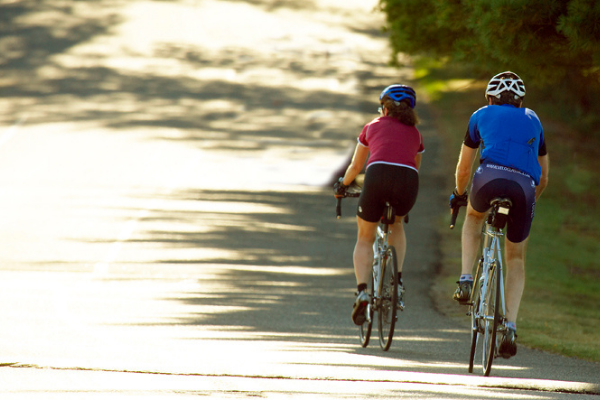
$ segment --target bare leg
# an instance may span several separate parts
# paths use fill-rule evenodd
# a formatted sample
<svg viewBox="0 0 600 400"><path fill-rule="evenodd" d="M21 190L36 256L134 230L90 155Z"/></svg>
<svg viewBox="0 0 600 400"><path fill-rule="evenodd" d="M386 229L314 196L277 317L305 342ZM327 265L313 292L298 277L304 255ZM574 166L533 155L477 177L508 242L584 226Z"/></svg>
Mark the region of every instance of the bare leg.
<svg viewBox="0 0 600 400"><path fill-rule="evenodd" d="M378 223L374 223L368 222L357 216L358 234L353 256L354 266L357 284L365 283L366 284L370 279L374 254L373 253L373 244L375 240L375 234Z"/></svg>
<svg viewBox="0 0 600 400"><path fill-rule="evenodd" d="M521 299L524 291L525 281L525 256L528 239L519 243L510 242L507 238L505 241L506 259L506 283L505 291L507 312L506 313L507 321L516 323Z"/></svg>
<svg viewBox="0 0 600 400"><path fill-rule="evenodd" d="M470 202L467 207L467 212L462 232L462 274L472 274L474 265L480 249L481 235L483 224L488 213L480 213L472 208Z"/></svg>
<svg viewBox="0 0 600 400"><path fill-rule="evenodd" d="M402 272L406 251L406 237L403 224L403 220L404 216L400 217L396 217L395 222L390 228L389 240L391 245L395 248L397 257L398 265L398 272Z"/></svg>

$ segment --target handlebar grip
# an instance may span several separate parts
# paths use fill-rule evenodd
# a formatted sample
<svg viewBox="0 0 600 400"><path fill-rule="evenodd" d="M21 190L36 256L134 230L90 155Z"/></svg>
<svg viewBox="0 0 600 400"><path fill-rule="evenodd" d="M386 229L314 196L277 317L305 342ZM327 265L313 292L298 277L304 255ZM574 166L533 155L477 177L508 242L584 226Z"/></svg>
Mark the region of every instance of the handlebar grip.
<svg viewBox="0 0 600 400"><path fill-rule="evenodd" d="M456 221L459 211L460 207L456 207L452 209L452 213L450 225L450 229L452 229L455 227Z"/></svg>
<svg viewBox="0 0 600 400"><path fill-rule="evenodd" d="M341 217L341 207L342 197L337 197L339 198L336 198L337 203L336 206L336 215L337 219L340 219Z"/></svg>

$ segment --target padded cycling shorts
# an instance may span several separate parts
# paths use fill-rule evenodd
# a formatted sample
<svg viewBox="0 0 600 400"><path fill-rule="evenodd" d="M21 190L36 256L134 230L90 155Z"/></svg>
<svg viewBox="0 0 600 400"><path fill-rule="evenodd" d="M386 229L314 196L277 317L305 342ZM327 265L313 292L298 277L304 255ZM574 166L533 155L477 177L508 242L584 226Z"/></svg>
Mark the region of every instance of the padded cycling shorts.
<svg viewBox="0 0 600 400"><path fill-rule="evenodd" d="M389 202L395 209L397 216L404 216L411 210L415 203L418 195L419 177L418 172L410 168L394 165L377 163L369 165L366 171L363 188L358 202L357 215L361 218L369 222L379 222L383 214L386 202Z"/></svg>
<svg viewBox="0 0 600 400"><path fill-rule="evenodd" d="M531 176L510 168L489 163L480 165L476 171L473 178L470 197L470 204L477 211L483 213L490 209L490 201L496 197L505 197L510 199L513 204L509 214L506 231L508 240L514 243L520 243L528 237L534 216L535 202L535 184Z"/></svg>

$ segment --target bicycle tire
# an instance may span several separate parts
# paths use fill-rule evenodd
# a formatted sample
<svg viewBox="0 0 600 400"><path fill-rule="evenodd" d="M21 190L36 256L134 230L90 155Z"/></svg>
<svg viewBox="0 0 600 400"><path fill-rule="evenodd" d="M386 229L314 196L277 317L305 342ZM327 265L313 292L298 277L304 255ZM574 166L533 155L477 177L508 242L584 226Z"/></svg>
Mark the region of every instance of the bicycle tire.
<svg viewBox="0 0 600 400"><path fill-rule="evenodd" d="M359 326L359 335L360 343L363 348L367 347L369 343L372 331L373 320L374 312L374 278L372 273L371 275L371 279L368 291L370 298L370 302L365 312L368 313L367 318L363 324ZM372 272L375 273L375 271Z"/></svg>
<svg viewBox="0 0 600 400"><path fill-rule="evenodd" d="M482 362L484 376L489 376L491 371L493 360L495 356L496 346L496 338L499 316L498 307L499 309L499 301L500 281L498 275L499 270L494 262L490 267L490 280L486 296L485 318L484 329L484 341Z"/></svg>
<svg viewBox="0 0 600 400"><path fill-rule="evenodd" d="M380 288L379 292L380 296L378 308L378 322L380 345L383 351L389 350L392 342L397 316L398 277L396 252L394 247L390 246L387 250L382 260L381 269Z"/></svg>
<svg viewBox="0 0 600 400"><path fill-rule="evenodd" d="M471 346L470 351L468 372L472 374L474 365L475 354L480 331L479 322L481 299L481 287L480 282L483 269L483 257L479 261L473 285L473 290L471 298L470 312L471 316Z"/></svg>

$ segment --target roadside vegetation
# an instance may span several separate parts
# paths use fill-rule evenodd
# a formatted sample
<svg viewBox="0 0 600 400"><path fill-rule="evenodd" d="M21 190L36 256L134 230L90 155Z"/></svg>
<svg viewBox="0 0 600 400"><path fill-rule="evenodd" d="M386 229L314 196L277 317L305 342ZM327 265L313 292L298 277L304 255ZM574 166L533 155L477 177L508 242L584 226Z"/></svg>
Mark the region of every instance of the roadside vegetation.
<svg viewBox="0 0 600 400"><path fill-rule="evenodd" d="M596 128L600 123L600 66L600 3L587 0L513 0L483 1L473 0L451 1L429 0L380 0L380 8L386 16L386 30L389 36L393 59L398 54L422 55L457 62L471 68L471 76L488 78L503 70L511 70L519 74L525 81L528 88L535 87L538 94L548 99L557 117L568 118L569 124L583 130Z"/></svg>
<svg viewBox="0 0 600 400"><path fill-rule="evenodd" d="M506 70L515 71L524 81L528 91L523 104L537 112L543 124L550 158L550 183L537 205L528 251L526 288L519 315L519 342L540 349L600 362L600 120L600 3L587 0L522 0L500 1L380 0L380 9L386 16L385 30L389 35L392 61L399 54L407 54L414 58L416 86L430 100L445 146L443 154L448 177L448 195L454 186L453 173L470 114L485 104L484 89L491 76ZM460 270L460 224L453 232L448 229L449 216L444 216L440 226L444 257L435 291L448 296L437 304L446 313L464 316L464 311L446 305Z"/></svg>

